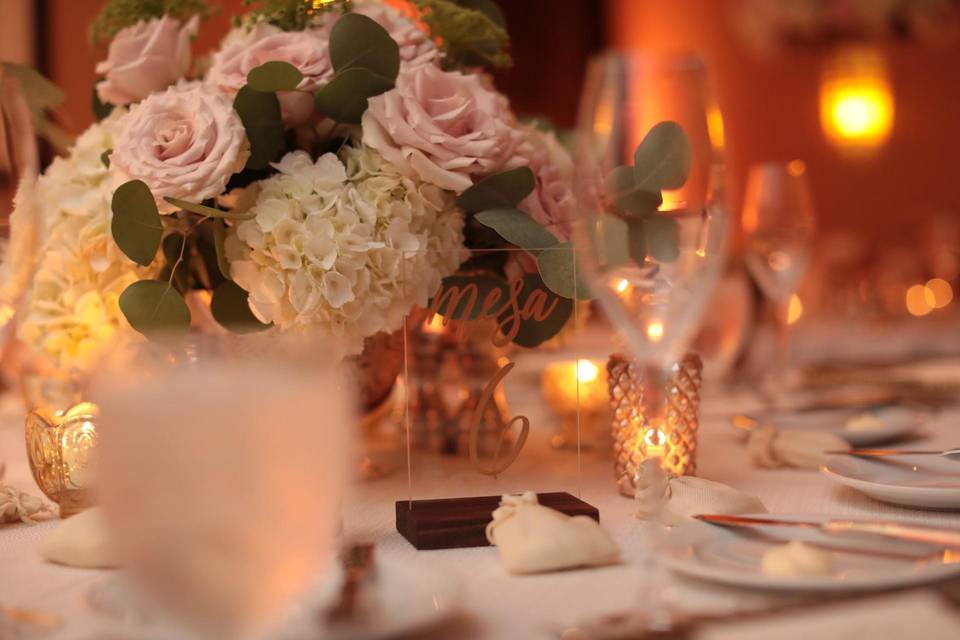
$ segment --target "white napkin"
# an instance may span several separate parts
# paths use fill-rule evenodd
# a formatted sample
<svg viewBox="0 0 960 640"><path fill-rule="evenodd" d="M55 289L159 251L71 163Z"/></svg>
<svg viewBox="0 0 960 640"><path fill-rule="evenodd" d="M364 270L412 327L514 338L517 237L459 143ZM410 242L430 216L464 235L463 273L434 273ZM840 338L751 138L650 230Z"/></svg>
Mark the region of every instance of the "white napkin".
<svg viewBox="0 0 960 640"><path fill-rule="evenodd" d="M120 565L113 545L110 540L100 507L93 507L64 520L41 544L40 553L44 559L53 563L82 568L113 568Z"/></svg>
<svg viewBox="0 0 960 640"><path fill-rule="evenodd" d="M747 442L747 455L753 465L766 468L789 467L805 469L818 469L825 460L824 451L849 449L849 445L845 440L829 432L797 429L778 430L770 425L762 425L750 431Z"/></svg>
<svg viewBox="0 0 960 640"><path fill-rule="evenodd" d="M657 460L649 459L640 464L637 475L635 500L638 518L647 519L653 518L667 525L681 524L693 516L707 513L730 515L749 513L764 513L768 511L758 498L724 484L691 476L673 477L663 470Z"/></svg>
<svg viewBox="0 0 960 640"><path fill-rule="evenodd" d="M21 522L32 524L37 522L38 517L42 518L51 514L51 507L40 498L32 496L13 487L2 483L6 468L4 464L0 464L0 524L5 523Z"/></svg>
<svg viewBox="0 0 960 640"><path fill-rule="evenodd" d="M552 571L577 567L602 565L614 563L619 559L619 548L609 534L594 520L586 516L569 516L539 504L536 493L528 491L520 495L503 495L499 508L493 512L493 521L487 526L486 535L491 544L497 546L506 570L512 574L525 574Z"/></svg>

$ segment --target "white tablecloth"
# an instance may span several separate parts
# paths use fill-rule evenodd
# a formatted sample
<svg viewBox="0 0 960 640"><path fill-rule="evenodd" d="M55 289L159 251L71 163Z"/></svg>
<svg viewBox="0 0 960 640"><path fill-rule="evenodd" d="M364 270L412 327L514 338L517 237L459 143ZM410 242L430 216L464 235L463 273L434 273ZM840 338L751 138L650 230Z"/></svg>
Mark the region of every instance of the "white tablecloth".
<svg viewBox="0 0 960 640"><path fill-rule="evenodd" d="M613 567L538 576L512 577L505 573L493 548L418 552L394 530L394 501L409 495L404 471L357 487L344 512L346 536L376 542L378 555L439 567L460 577L463 586L462 617L454 625L435 630L436 637L489 638L548 638L560 626L601 614L630 608L638 599L640 576L637 566L640 550L637 521L632 517L632 502L616 493L609 459L596 453L583 453L582 474L557 489L575 492L600 509L601 521L623 548L623 563ZM707 402L700 438L697 474L756 494L773 513L812 513L893 518L904 516L929 522L960 527L960 513L918 512L878 503L852 490L839 487L814 471L754 469L747 463L743 447L726 421L718 416L734 407L722 395ZM84 595L97 581L105 579L109 572L67 568L44 563L36 552L40 540L59 524L56 520L33 526L16 524L0 528L0 605L34 608L61 613L67 623L49 638L91 640L104 637L111 624L88 607ZM692 611L717 612L764 607L775 597L768 594L731 589L673 577L669 578L671 602ZM7 481L37 494L23 453L22 410L14 398L6 397L0 411L0 460L7 461ZM960 411L949 411L936 416L925 428L925 439L915 444L926 448L957 446ZM429 496L418 486L414 497L458 495L457 477L429 489ZM513 477L510 488L537 487L535 478ZM537 410L533 405L523 410L533 415ZM527 446L541 446L535 439Z"/></svg>

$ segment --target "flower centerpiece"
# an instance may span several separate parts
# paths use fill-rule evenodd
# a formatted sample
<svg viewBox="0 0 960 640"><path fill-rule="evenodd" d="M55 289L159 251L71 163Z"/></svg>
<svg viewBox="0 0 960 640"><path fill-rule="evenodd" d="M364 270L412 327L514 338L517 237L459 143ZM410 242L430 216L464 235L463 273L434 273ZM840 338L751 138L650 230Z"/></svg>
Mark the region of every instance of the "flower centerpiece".
<svg viewBox="0 0 960 640"><path fill-rule="evenodd" d="M241 333L264 330L318 332L334 338L346 357L361 353L367 340L397 331L414 310L430 308L444 282L474 283L481 295L499 287L502 308L535 292L549 297L550 318L518 317L507 339L525 347L536 347L560 331L586 287L576 281L570 241L574 203L571 158L552 132L519 120L487 71L511 64L504 15L491 0L245 0L246 10L209 58L195 59L191 42L209 11L206 0L109 0L90 31L94 41L108 46L94 90L95 123L32 184L22 185L11 224L12 238L8 258L4 271L22 274L28 261L32 277L17 313L17 337L62 370L83 372L118 335L173 339L198 326ZM654 141L637 175L683 154L687 143L681 132ZM652 220L661 194L631 179L626 191L646 193L636 220ZM455 318L463 305L432 305L442 315ZM637 223L635 232L657 227L659 240L674 236L659 225ZM655 245L630 231L631 247Z"/></svg>
<svg viewBox="0 0 960 640"><path fill-rule="evenodd" d="M94 41L109 45L93 100L100 119L38 178L29 196L20 198L12 232L18 234L18 219L36 219L40 238L34 273L17 323L18 338L62 368L84 370L108 342L133 330L150 338L182 335L209 314L226 331L318 331L336 338L345 356L360 353L366 338L398 330L414 308L426 307L446 277L505 279L508 272L527 274L572 309L572 274L538 259L536 249L568 243L573 206L571 158L551 132L520 122L485 71L511 63L503 17L493 2L340 0L268 0L252 2L208 60L194 59L190 45L209 9L204 0L109 1L91 30ZM529 250L514 259L491 262L471 258L471 249L511 246ZM536 346L562 327L555 321L520 332L526 346Z"/></svg>

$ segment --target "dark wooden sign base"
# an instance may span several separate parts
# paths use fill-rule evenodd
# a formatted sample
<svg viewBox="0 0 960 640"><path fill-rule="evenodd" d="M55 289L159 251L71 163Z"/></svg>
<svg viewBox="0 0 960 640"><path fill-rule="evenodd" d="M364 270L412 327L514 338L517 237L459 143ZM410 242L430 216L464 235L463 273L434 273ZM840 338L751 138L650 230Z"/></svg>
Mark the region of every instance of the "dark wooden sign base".
<svg viewBox="0 0 960 640"><path fill-rule="evenodd" d="M484 530L492 518L492 513L499 505L501 496L484 496L484 497L402 501L396 501L396 528L417 550L444 549L489 546ZM538 493L539 503L568 515L585 515L599 521L599 509L565 492Z"/></svg>

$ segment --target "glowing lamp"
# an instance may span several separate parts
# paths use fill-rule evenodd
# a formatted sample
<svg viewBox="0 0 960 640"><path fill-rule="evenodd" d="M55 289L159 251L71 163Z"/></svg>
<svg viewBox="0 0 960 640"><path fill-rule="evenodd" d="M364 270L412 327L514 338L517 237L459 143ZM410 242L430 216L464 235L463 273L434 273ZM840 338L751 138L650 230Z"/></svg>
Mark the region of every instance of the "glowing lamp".
<svg viewBox="0 0 960 640"><path fill-rule="evenodd" d="M820 88L820 121L826 137L834 146L844 151L856 153L871 152L881 147L888 139L892 131L894 122L894 99L883 56L878 51L868 48L851 48L838 51L825 65Z"/></svg>

